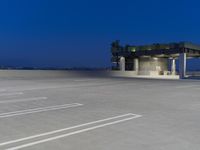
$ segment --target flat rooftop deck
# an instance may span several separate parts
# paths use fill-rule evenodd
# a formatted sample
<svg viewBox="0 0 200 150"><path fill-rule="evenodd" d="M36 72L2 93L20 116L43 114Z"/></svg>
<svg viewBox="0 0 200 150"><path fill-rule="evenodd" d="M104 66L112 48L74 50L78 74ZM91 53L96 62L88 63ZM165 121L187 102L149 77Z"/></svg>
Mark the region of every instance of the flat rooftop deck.
<svg viewBox="0 0 200 150"><path fill-rule="evenodd" d="M66 78L53 78L49 79L29 78L12 78L0 79L0 149L19 150L17 149L34 150L108 150L195 150L200 149L200 93L200 81L184 80L159 80L139 79L83 77L68 77Z"/></svg>

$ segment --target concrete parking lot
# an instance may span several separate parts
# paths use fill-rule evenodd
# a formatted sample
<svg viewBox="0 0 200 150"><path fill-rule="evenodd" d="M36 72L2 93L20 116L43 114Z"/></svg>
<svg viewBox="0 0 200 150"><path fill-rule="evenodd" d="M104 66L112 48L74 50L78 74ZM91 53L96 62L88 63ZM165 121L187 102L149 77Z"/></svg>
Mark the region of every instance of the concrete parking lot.
<svg viewBox="0 0 200 150"><path fill-rule="evenodd" d="M138 79L98 77L85 77L36 78L0 78L0 149L15 150L21 149L30 150L125 150L200 150L200 81L190 80L160 80Z"/></svg>

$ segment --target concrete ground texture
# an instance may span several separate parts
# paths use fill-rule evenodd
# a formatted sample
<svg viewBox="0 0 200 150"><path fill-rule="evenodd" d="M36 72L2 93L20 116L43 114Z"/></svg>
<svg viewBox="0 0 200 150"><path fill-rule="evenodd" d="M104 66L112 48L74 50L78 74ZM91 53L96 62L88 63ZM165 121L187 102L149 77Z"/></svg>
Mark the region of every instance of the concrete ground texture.
<svg viewBox="0 0 200 150"><path fill-rule="evenodd" d="M165 80L122 78L83 76L66 77L36 78L32 77L20 78L0 78L0 150L16 150L20 149L29 150L200 150L200 81L192 80Z"/></svg>

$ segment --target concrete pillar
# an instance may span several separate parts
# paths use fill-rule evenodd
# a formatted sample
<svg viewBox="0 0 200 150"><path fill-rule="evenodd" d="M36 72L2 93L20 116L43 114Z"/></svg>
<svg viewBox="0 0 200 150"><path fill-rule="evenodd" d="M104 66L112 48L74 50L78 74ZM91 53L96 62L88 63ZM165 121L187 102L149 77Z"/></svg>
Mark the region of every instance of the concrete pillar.
<svg viewBox="0 0 200 150"><path fill-rule="evenodd" d="M138 74L139 70L139 60L140 59L136 58L134 60L134 72L135 70Z"/></svg>
<svg viewBox="0 0 200 150"><path fill-rule="evenodd" d="M181 79L185 78L186 74L186 61L187 57L186 59L186 53L181 53L179 56L179 75L180 79Z"/></svg>
<svg viewBox="0 0 200 150"><path fill-rule="evenodd" d="M119 65L120 67L120 71L125 71L125 58L124 57L120 57L120 61Z"/></svg>
<svg viewBox="0 0 200 150"><path fill-rule="evenodd" d="M175 58L172 58L171 63L171 73L172 75L176 75L176 63Z"/></svg>

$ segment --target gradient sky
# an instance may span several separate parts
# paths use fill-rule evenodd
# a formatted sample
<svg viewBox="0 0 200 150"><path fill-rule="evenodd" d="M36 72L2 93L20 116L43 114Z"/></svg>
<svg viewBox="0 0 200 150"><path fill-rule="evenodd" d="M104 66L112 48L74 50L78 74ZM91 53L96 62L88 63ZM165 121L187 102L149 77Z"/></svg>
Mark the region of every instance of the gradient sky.
<svg viewBox="0 0 200 150"><path fill-rule="evenodd" d="M196 43L200 43L200 23L199 14L200 0L110 0L26 0L0 0L0 66L7 66L42 67L103 67L110 66L110 43L114 40L119 39L124 44L146 44L158 42L190 41Z"/></svg>

